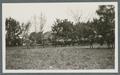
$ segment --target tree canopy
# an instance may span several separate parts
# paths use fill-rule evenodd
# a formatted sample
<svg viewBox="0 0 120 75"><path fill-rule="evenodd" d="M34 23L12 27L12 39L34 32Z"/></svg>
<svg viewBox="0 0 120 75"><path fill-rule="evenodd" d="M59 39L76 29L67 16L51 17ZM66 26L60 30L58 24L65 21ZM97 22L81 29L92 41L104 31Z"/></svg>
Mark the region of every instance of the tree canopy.
<svg viewBox="0 0 120 75"><path fill-rule="evenodd" d="M114 44L115 34L115 10L113 5L100 5L98 9L96 12L99 17L100 18L94 18L93 21L81 22L80 20L82 13L81 15L77 15L73 14L74 17L76 21L74 23L71 21L67 19L56 19L52 27L52 33L53 35L51 40L54 41L60 40L69 41L73 42L82 43L86 41L88 41L89 44L89 40L94 39L95 41L96 42L101 44L105 43L109 44L110 43ZM36 32L36 27L37 23L36 22L36 18L34 18L35 22L34 27L35 25L35 32L30 33L30 35L28 34L31 26L31 22L29 22L25 24L24 23L20 24L19 22L14 19L10 17L11 18L6 18L6 23L5 21L6 29L6 37L7 43L5 44L13 46L19 43L20 45L21 40L20 36L22 36L23 39L27 39L33 41L34 41L39 44L43 44L42 43L44 40L44 35L43 30L46 23L46 17L41 13L40 17L39 18L39 25L38 23L39 27L40 25L39 32Z"/></svg>

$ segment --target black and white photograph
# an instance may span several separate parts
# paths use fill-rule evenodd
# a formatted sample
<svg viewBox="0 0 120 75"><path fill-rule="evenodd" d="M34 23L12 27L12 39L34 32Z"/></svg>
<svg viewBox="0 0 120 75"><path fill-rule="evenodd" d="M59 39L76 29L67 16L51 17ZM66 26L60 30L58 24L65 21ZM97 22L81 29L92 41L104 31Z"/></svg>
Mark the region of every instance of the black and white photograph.
<svg viewBox="0 0 120 75"><path fill-rule="evenodd" d="M104 73L117 73L118 71L118 15L117 2L67 2L63 3L3 3L2 6L2 33L3 41L2 39L3 48L2 52L3 56L3 71L6 73L49 73L63 73L61 72L68 73L99 73L97 72Z"/></svg>

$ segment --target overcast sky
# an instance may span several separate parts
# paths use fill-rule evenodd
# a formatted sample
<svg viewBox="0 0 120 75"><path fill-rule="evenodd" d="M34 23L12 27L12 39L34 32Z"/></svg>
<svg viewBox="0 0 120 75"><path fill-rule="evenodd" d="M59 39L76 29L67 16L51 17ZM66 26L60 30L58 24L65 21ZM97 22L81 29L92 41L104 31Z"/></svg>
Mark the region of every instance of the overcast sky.
<svg viewBox="0 0 120 75"><path fill-rule="evenodd" d="M14 18L15 19L21 23L28 23L26 22L31 21L33 23L33 17L36 16L39 20L39 17L42 11L46 17L47 21L44 28L44 32L49 31L51 30L51 26L52 26L56 18L63 19L67 19L74 22L74 19L73 19L71 11L73 11L74 14L82 15L81 20L81 21L85 22L89 20L93 20L91 19L98 17L96 13L97 8L98 10L98 5L105 4L107 3L103 2L105 3L94 3L90 2L92 3L12 3L6 4L8 3L3 4L3 22L5 22L5 18L10 17ZM36 31L33 29L35 29L34 26L35 28L34 24L32 24L31 29L30 27L30 32ZM39 31L39 24L37 28L37 31ZM37 23L38 21L37 19Z"/></svg>

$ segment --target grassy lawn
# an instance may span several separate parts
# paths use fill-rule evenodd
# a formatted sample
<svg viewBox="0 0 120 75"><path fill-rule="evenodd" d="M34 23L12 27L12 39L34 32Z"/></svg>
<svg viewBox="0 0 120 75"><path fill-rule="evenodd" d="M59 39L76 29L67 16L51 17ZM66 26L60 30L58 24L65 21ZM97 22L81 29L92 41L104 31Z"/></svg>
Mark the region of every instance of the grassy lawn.
<svg viewBox="0 0 120 75"><path fill-rule="evenodd" d="M6 60L6 68L9 69L46 69L44 70L51 69L75 69L73 70L78 69L113 69L114 67L114 49L96 49L82 48L78 46L73 46L75 47L49 47L45 48L25 49L18 47L20 48L15 47L11 47L7 48L6 53L7 53Z"/></svg>

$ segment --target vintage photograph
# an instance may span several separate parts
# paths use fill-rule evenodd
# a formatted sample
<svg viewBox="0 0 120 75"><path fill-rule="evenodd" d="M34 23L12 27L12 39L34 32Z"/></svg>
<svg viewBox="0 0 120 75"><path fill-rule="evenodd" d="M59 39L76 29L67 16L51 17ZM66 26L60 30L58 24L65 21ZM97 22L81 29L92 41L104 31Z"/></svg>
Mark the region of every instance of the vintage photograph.
<svg viewBox="0 0 120 75"><path fill-rule="evenodd" d="M47 71L50 72L50 71L55 72L60 71L58 72L67 71L75 71L79 72L83 71L87 72L89 70L93 72L97 70L101 71L106 72L110 70L110 72L116 72L118 63L117 61L118 57L117 50L118 52L117 43L117 29L118 31L117 24L117 2L86 2L82 3L78 2L69 3L65 2L67 3L3 3L2 6L2 11L3 41L3 70L7 72L7 70L10 71L18 72L22 71L31 72L37 70L37 72Z"/></svg>

